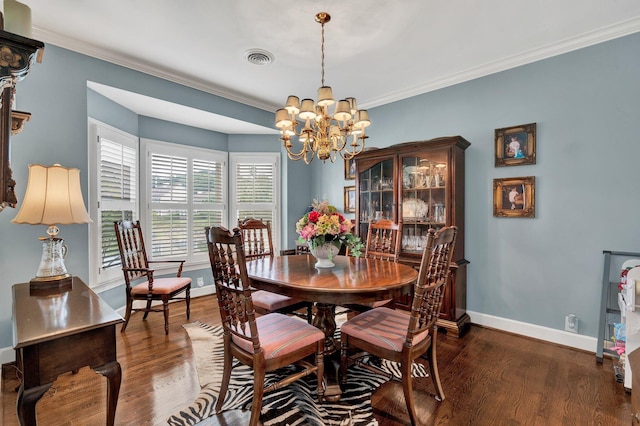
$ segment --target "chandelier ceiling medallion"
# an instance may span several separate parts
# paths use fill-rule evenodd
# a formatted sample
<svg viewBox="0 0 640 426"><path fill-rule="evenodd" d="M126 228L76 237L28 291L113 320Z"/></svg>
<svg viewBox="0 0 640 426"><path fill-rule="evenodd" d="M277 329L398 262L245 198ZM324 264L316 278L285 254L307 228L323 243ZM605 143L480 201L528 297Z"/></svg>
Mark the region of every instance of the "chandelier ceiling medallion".
<svg viewBox="0 0 640 426"><path fill-rule="evenodd" d="M310 163L316 156L324 162L328 159L333 163L337 158L338 152L343 159L351 159L364 149L366 136L365 128L371 124L367 110L358 110L355 98L349 97L337 102L332 114L329 113L329 106L335 104L331 87L325 85L324 54L324 25L332 19L327 12L320 12L315 17L316 22L320 23L322 28L321 49L321 86L318 90L318 100L316 105L312 99L303 99L301 104L298 97L293 95L288 97L285 107L276 111L275 125L281 130L281 139L290 159L295 160L303 159L306 164ZM296 137L302 145L298 153L293 148L292 137ZM349 143L349 136L353 137Z"/></svg>

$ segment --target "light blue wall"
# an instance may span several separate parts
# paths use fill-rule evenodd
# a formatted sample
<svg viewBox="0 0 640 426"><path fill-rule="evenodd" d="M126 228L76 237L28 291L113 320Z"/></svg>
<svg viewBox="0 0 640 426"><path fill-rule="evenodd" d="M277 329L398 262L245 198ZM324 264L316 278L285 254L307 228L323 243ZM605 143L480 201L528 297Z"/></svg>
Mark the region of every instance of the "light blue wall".
<svg viewBox="0 0 640 426"><path fill-rule="evenodd" d="M160 141L193 146L222 151L228 151L229 147L228 135L221 133L197 128L148 117L139 116L139 137L149 139Z"/></svg>
<svg viewBox="0 0 640 426"><path fill-rule="evenodd" d="M465 256L471 263L468 268L468 310L557 329L564 329L564 316L573 312L580 320L579 334L596 336L598 329L603 250L640 251L640 198L638 194L640 146L640 35L634 35L370 110L369 146L385 147L397 143L460 134L472 143L466 151L465 234ZM493 218L492 213L492 182L494 178L526 176L536 176L536 218ZM494 129L537 122L537 165L494 168ZM342 189L335 179L341 164L321 168L317 183L336 204L342 198Z"/></svg>
<svg viewBox="0 0 640 426"><path fill-rule="evenodd" d="M139 116L132 111L114 102L91 89L87 89L87 115L92 118L128 133L137 136L139 133Z"/></svg>
<svg viewBox="0 0 640 426"><path fill-rule="evenodd" d="M225 150L229 147L227 135L195 129L144 117L139 117L124 108L115 108L112 102L87 89L87 81L92 81L265 126L272 127L273 113L231 101L50 45L46 45L42 63L34 65L28 77L18 83L16 94L16 109L30 112L32 116L22 133L11 138L11 165L18 199L22 200L25 191L29 164L40 163L48 165L56 163L80 169L83 194L87 201L88 156L87 143L87 116L89 112L98 119L142 137L179 142ZM45 226L20 225L11 224L10 220L16 215L17 209L8 208L0 214L0 303L0 348L12 346L11 317L12 302L11 285L28 281L36 274L41 253L41 245L37 238L45 233ZM69 248L69 254L65 262L69 272L88 282L88 225L63 225L60 234ZM114 290L105 295L105 299L115 307L123 306Z"/></svg>
<svg viewBox="0 0 640 426"><path fill-rule="evenodd" d="M580 317L580 334L597 335L602 250L640 251L639 199L636 191L640 102L640 35L634 35L371 110L368 146L383 147L401 142L460 134L473 144L466 152L466 256L471 262L468 271L468 310L562 330L565 315L571 311ZM85 198L87 194L87 80L105 84L270 127L273 114L62 49L47 44L43 60L17 88L17 109L33 113L23 132L12 138L11 160L18 198L22 200L27 180L28 163L59 164L80 168ZM37 237L44 234L45 227L9 224L17 211L10 208L0 214L0 347L11 346L11 284L30 280L37 269L41 249ZM343 206L343 187L354 183L343 179L343 162L307 165L283 159L283 224L288 228L283 236L283 246L294 240L293 225L313 198L326 197L337 206ZM492 182L493 178L536 175L536 219L501 219L492 217ZM537 122L538 140L536 165L494 169L494 128ZM61 234L71 250L66 262L68 270L83 279L88 280L87 225L62 226ZM126 111L120 111L123 121L142 137L166 140L158 129L176 129L162 121L144 118L132 123ZM202 136L215 146L224 146L224 134L196 135L190 143L203 143ZM247 140L240 141L238 150L246 148Z"/></svg>

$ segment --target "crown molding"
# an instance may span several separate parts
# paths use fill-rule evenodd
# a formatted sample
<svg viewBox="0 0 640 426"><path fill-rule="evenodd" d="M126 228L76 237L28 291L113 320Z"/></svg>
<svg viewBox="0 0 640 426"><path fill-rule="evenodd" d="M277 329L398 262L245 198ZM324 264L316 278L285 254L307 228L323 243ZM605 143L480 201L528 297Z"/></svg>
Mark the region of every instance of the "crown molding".
<svg viewBox="0 0 640 426"><path fill-rule="evenodd" d="M360 106L364 108L371 108L394 102L514 68L617 38L640 32L640 17L638 17L593 31L572 37L515 55L507 57L476 67L464 70L439 79L428 81L423 84L391 93L371 100ZM174 72L144 63L106 49L101 49L79 40L35 27L33 31L34 37L57 46L179 84L250 106L267 111L274 111L277 106L216 85L179 75Z"/></svg>
<svg viewBox="0 0 640 426"><path fill-rule="evenodd" d="M116 53L107 49L103 49L74 38L67 37L61 34L41 29L37 27L33 27L33 37L56 46L117 65L195 89L267 111L274 111L276 106L257 99L248 97L242 94L217 86L194 79L179 75L172 71L158 67L157 65L150 65L127 56Z"/></svg>
<svg viewBox="0 0 640 426"><path fill-rule="evenodd" d="M372 100L362 107L370 108L394 102L454 85L545 59L639 32L640 32L640 17L576 36L569 38L537 48L466 70L438 79L429 81L422 85L395 92Z"/></svg>

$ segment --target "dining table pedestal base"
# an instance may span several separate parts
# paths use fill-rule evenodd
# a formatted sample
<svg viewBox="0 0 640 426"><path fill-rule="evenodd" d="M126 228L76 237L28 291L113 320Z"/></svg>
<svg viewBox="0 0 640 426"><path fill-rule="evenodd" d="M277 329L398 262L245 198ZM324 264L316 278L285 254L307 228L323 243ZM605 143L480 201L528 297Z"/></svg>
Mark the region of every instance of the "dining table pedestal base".
<svg viewBox="0 0 640 426"><path fill-rule="evenodd" d="M316 314L313 319L312 324L319 329L325 334L325 387L326 385L324 397L328 402L336 402L340 400L342 391L341 390L339 377L340 367L340 363L338 346L335 341L335 333L337 326L335 319L335 314L336 304L316 303Z"/></svg>

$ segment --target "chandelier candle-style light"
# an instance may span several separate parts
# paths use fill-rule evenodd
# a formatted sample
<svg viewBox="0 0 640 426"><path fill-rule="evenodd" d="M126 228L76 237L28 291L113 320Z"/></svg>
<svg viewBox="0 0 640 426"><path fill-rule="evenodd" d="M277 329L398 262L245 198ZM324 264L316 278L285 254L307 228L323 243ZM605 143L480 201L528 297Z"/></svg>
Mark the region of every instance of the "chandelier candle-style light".
<svg viewBox="0 0 640 426"><path fill-rule="evenodd" d="M321 86L318 90L318 100L316 105L312 99L303 99L301 104L297 96L289 96L286 103L285 107L276 111L275 125L281 130L281 139L290 159L295 160L303 159L308 165L316 156L324 162L329 158L332 163L336 160L338 152L343 159L351 159L364 149L366 136L365 128L371 124L367 110L358 110L355 98L349 97L337 102L334 100L331 87L325 86L324 75L324 25L332 19L327 12L320 12L315 17L316 22L320 23L322 27L321 61L322 67ZM293 151L292 137L297 137L302 146L298 152ZM336 104L332 115L329 111L329 106Z"/></svg>

